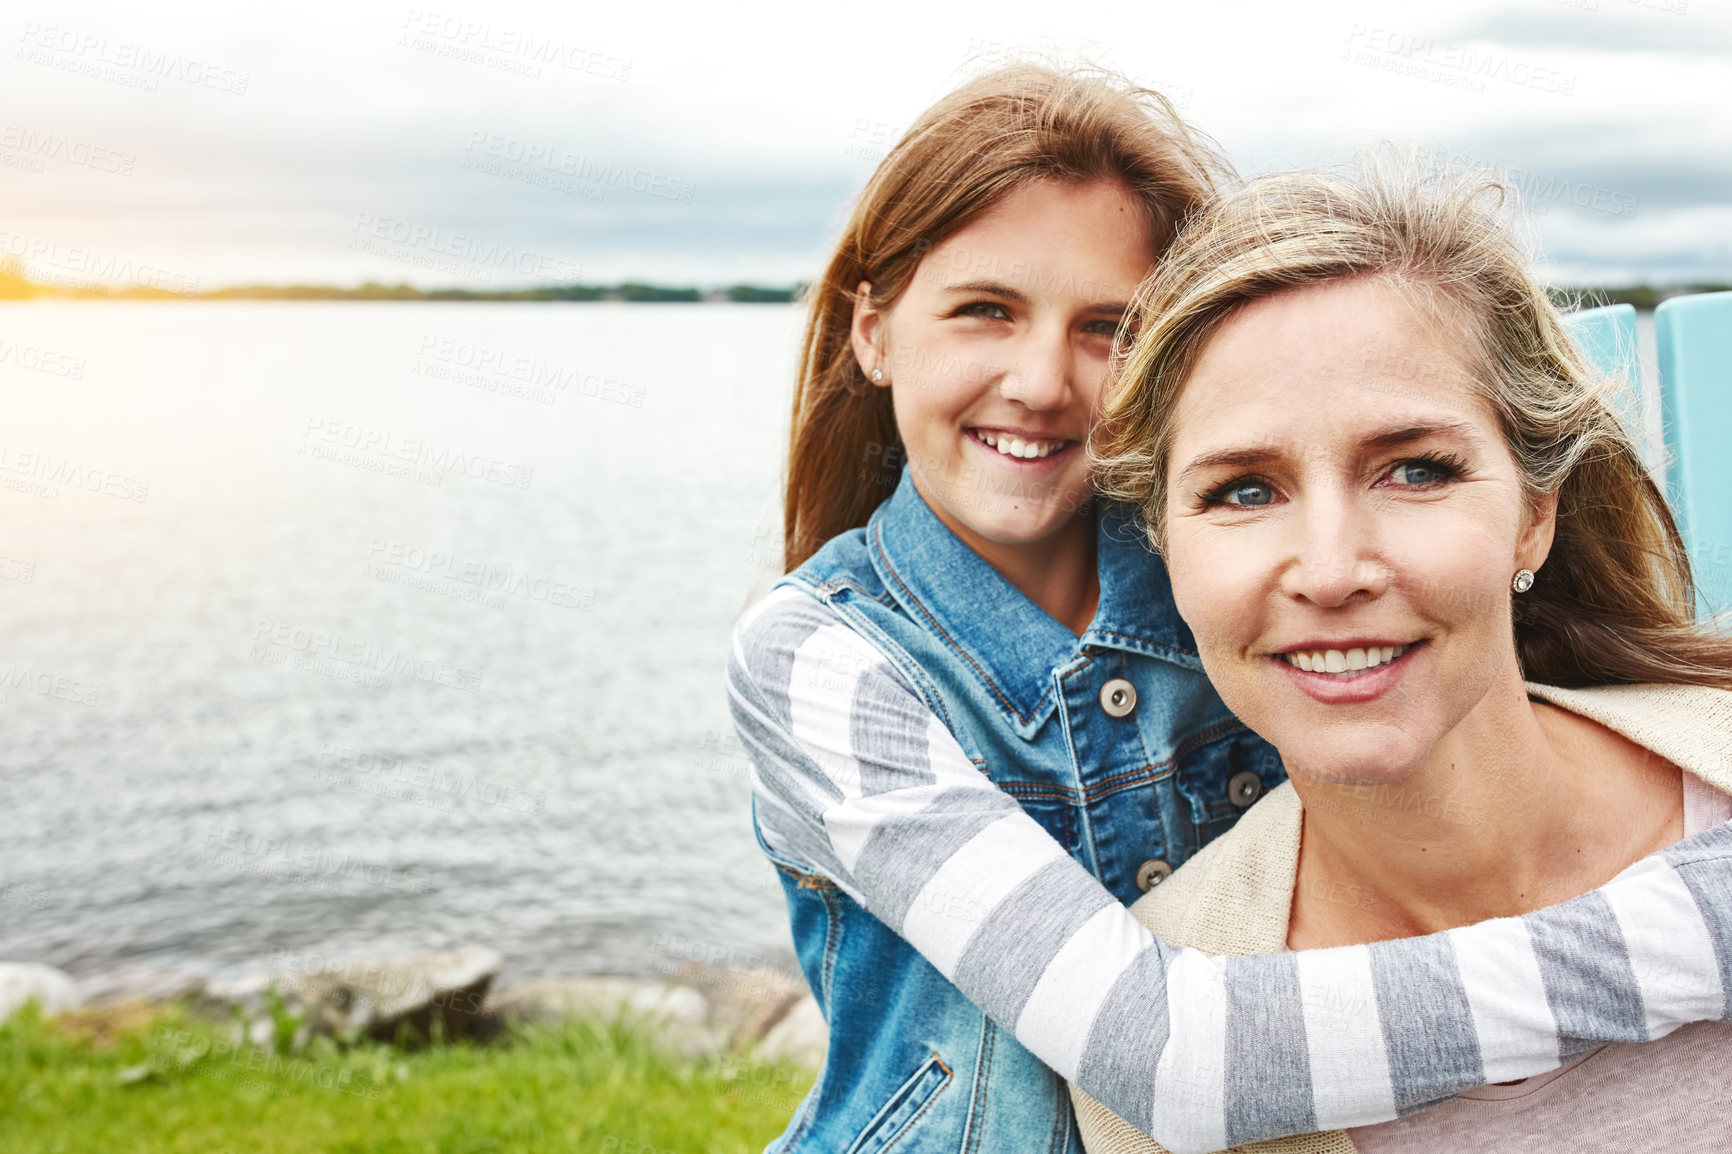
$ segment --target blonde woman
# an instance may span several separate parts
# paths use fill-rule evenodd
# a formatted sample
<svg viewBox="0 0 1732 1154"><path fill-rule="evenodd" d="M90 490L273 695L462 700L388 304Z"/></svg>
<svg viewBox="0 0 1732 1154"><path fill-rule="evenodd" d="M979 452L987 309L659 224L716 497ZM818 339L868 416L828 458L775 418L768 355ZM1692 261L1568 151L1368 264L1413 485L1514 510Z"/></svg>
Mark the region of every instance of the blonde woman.
<svg viewBox="0 0 1732 1154"><path fill-rule="evenodd" d="M1225 1095L1226 1125L1204 1110L1178 1140L1189 1150L1236 1142L1232 1103L1238 1085L1284 1079L1293 1090L1282 1125L1316 1130L1323 1105L1356 1099L1348 1129L1302 1135L1260 1150L1388 1152L1732 1149L1724 1070L1732 1054L1732 926L1714 904L1725 888L1699 870L1698 846L1732 837L1732 641L1694 621L1691 572L1672 518L1615 413L1500 218L1501 189L1489 181L1431 186L1374 163L1356 177L1282 176L1257 181L1207 210L1171 251L1142 298L1143 327L1103 405L1103 487L1143 511L1208 674L1230 709L1278 749L1290 778L1133 911L1166 941L1220 954L1335 948L1322 955L1361 969L1361 987L1318 997L1308 954L1264 974L1270 991L1292 988L1302 1009L1230 1039L1198 1096ZM1561 1071L1501 1055L1499 1013L1523 1001L1556 1037ZM1160 1149L1080 1094L1084 1143L1093 1152ZM1640 908L1606 896L1541 910L1592 890L1642 858L1659 882ZM1645 990L1695 997L1707 1021L1668 1032ZM1588 939L1609 949L1592 979L1561 977L1558 953ZM1430 1016L1425 1038L1378 1029L1377 1016L1399 1006ZM1268 1065L1269 1039L1295 1031L1309 1040L1309 1060ZM1707 947L1722 960L1718 980L1692 981L1678 960ZM1664 934L1634 924L1660 907L1680 916ZM1580 1036L1586 1021L1615 1025L1603 1046ZM1229 1010L1230 993L1189 1013L1202 1021Z"/></svg>

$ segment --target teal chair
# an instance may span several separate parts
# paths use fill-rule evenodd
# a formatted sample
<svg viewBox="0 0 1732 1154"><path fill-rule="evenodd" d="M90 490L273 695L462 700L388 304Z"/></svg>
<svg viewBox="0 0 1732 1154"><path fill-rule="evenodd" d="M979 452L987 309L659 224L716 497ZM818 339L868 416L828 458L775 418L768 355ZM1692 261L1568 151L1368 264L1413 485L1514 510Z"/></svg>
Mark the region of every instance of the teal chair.
<svg viewBox="0 0 1732 1154"><path fill-rule="evenodd" d="M1685 538L1700 592L1699 610L1707 615L1732 609L1732 427L1732 291L1679 296L1662 302L1654 312L1664 434L1669 460L1667 473L1668 493Z"/></svg>
<svg viewBox="0 0 1732 1154"><path fill-rule="evenodd" d="M1659 455L1648 434L1647 407L1638 350L1636 312L1632 305L1618 304L1565 314L1564 320L1576 344L1598 369L1627 386L1616 396L1618 411L1627 431L1643 453L1645 462L1658 481L1660 474Z"/></svg>

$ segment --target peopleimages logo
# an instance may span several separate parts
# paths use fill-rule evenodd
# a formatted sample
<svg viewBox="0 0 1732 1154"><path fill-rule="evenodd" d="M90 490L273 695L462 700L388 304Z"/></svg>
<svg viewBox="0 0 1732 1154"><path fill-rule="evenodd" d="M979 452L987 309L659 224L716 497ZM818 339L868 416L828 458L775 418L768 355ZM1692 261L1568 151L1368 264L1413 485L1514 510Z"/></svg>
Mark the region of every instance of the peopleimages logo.
<svg viewBox="0 0 1732 1154"><path fill-rule="evenodd" d="M29 487L52 500L58 495L57 485L142 503L148 498L150 483L122 475L103 468L89 466L71 459L40 452L16 451L10 446L0 443L0 482L11 488L36 482ZM17 478L29 478L28 482L17 482Z"/></svg>
<svg viewBox="0 0 1732 1154"><path fill-rule="evenodd" d="M194 295L200 290L198 278L156 266L137 262L128 257L77 246L61 246L58 241L39 236L31 236L0 229L0 257L13 258L23 265L25 273L33 280L93 291L106 291L108 285L116 282L182 295Z"/></svg>
<svg viewBox="0 0 1732 1154"><path fill-rule="evenodd" d="M502 566L490 562L463 558L435 550L426 550L399 542L374 539L368 551L368 562L381 562L400 572L399 583L406 583L411 576L425 577L436 583L446 581L474 587L479 591L509 595L555 606L588 611L594 607L595 591L510 566Z"/></svg>
<svg viewBox="0 0 1732 1154"><path fill-rule="evenodd" d="M374 1075L368 1071L312 1062L304 1058L283 1056L247 1042L224 1040L170 1026L157 1026L152 1030L149 1067L165 1071L192 1070L205 1077L246 1088L273 1091L288 1085L307 1085L353 1097L375 1100L381 1095Z"/></svg>
<svg viewBox="0 0 1732 1154"><path fill-rule="evenodd" d="M17 123L2 123L0 127L0 149L22 154L36 161L56 160L71 165L124 176L132 175L136 155L70 138L53 132L41 131Z"/></svg>
<svg viewBox="0 0 1732 1154"><path fill-rule="evenodd" d="M1577 75L1566 73L1497 51L1483 50L1471 45L1439 43L1434 37L1355 23L1348 34L1344 60L1483 94L1488 80L1562 96L1573 96Z"/></svg>
<svg viewBox="0 0 1732 1154"><path fill-rule="evenodd" d="M83 378L86 363L83 358L33 345L22 345L19 341L0 337L0 365L11 364L17 367L53 376L78 380Z"/></svg>
<svg viewBox="0 0 1732 1154"><path fill-rule="evenodd" d="M271 650L283 651L287 659L270 663L301 666L322 660L340 663L359 673L374 675L407 675L426 683L452 687L474 694L480 694L483 672L436 659L427 658L401 648L381 646L338 633L276 620L260 620L254 635L254 656L270 661Z"/></svg>
<svg viewBox="0 0 1732 1154"><path fill-rule="evenodd" d="M404 218L358 211L348 247L352 250L452 270L452 263L494 269L561 283L574 282L582 278L582 264Z"/></svg>
<svg viewBox="0 0 1732 1154"><path fill-rule="evenodd" d="M107 36L95 36L56 26L26 22L19 39L24 46L18 58L76 73L118 81L153 92L158 89L158 80L170 79L236 96L246 94L251 74L171 52L123 41L111 43Z"/></svg>
<svg viewBox="0 0 1732 1154"><path fill-rule="evenodd" d="M94 706L100 702L101 686L69 677L16 664L0 665L0 703L9 700L12 690L18 690L79 705Z"/></svg>
<svg viewBox="0 0 1732 1154"><path fill-rule="evenodd" d="M326 780L353 790L429 806L453 813L459 804L477 804L537 815L545 812L546 791L531 791L494 780L432 766L424 762L412 762L406 757L375 753L326 742L316 759Z"/></svg>
<svg viewBox="0 0 1732 1154"><path fill-rule="evenodd" d="M473 130L465 150L491 159L543 170L597 186L619 186L649 196L687 204L692 203L697 185L667 175L610 161L547 144ZM466 166L475 167L476 158L472 157Z"/></svg>
<svg viewBox="0 0 1732 1154"><path fill-rule="evenodd" d="M424 52L520 73L535 79L541 77L541 64L621 82L629 82L633 62L535 32L411 7L402 23L398 44Z"/></svg>
<svg viewBox="0 0 1732 1154"><path fill-rule="evenodd" d="M436 485L445 474L452 473L526 490L533 479L534 467L471 453L451 445L439 445L422 438L401 437L389 431L368 428L338 419L309 417L299 453L362 467L369 461L382 466L390 464L426 471Z"/></svg>
<svg viewBox="0 0 1732 1154"><path fill-rule="evenodd" d="M413 372L493 392L498 392L543 404L552 404L560 393L636 408L644 407L645 387L566 365L546 361L534 356L446 337L430 335L422 338Z"/></svg>
<svg viewBox="0 0 1732 1154"><path fill-rule="evenodd" d="M1504 168L1471 153L1437 148L1418 148L1414 156L1429 169L1444 175L1457 176L1482 171L1491 173L1501 182L1515 189L1524 208L1534 215L1544 214L1553 204L1632 219L1638 214L1640 198L1629 193L1523 168Z"/></svg>

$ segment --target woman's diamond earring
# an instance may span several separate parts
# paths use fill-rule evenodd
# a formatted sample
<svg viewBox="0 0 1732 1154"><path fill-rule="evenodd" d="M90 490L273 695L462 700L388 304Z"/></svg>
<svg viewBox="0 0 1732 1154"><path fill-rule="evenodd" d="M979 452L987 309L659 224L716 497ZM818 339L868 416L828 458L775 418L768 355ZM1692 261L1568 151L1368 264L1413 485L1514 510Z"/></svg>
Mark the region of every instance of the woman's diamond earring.
<svg viewBox="0 0 1732 1154"><path fill-rule="evenodd" d="M1533 585L1535 576L1532 571L1524 568L1517 571L1512 581L1512 588L1515 593L1519 594L1527 592Z"/></svg>
<svg viewBox="0 0 1732 1154"><path fill-rule="evenodd" d="M875 383L883 381L883 371L879 368L874 368L871 374L871 378Z"/></svg>

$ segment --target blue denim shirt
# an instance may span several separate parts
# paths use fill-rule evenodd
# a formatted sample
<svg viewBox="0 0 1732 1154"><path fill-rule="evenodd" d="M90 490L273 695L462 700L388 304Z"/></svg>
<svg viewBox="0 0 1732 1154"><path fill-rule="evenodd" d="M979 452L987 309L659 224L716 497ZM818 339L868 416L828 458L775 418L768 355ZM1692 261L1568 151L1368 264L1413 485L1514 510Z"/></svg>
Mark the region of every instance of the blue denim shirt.
<svg viewBox="0 0 1732 1154"><path fill-rule="evenodd" d="M1278 754L1227 711L1202 672L1190 632L1177 613L1164 567L1127 511L1106 505L1097 513L1100 608L1080 639L1013 587L934 516L905 471L899 487L863 528L842 534L784 580L814 595L896 666L981 769L1126 905L1226 829L1261 792L1285 780ZM771 1151L863 1154L893 1146L899 1153L1081 1151L1079 1137L1061 1081L945 979L909 945L830 882L775 853L758 837L782 877L799 963L829 1018L831 1040L823 1073Z"/></svg>

